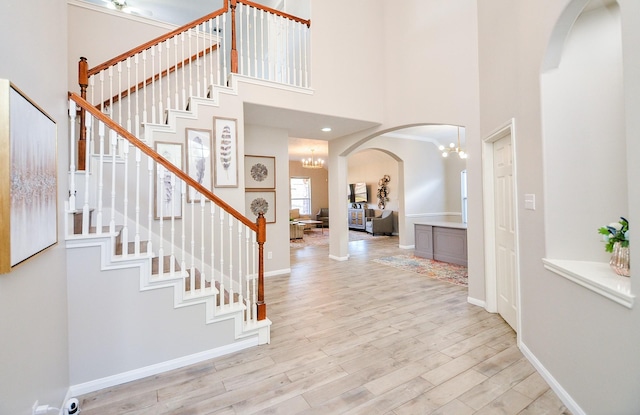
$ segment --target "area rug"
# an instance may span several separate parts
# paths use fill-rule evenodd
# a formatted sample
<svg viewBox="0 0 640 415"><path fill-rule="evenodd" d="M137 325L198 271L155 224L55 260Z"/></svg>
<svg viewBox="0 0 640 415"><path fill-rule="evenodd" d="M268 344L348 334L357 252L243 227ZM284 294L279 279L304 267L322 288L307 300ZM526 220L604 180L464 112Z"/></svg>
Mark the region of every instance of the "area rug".
<svg viewBox="0 0 640 415"><path fill-rule="evenodd" d="M468 284L468 272L467 267L439 261L417 257L413 255L399 255L374 259L374 262L427 276L427 277L466 287Z"/></svg>
<svg viewBox="0 0 640 415"><path fill-rule="evenodd" d="M290 239L290 248L301 248L309 246L318 246L329 245L329 240L330 230L328 229L321 230L320 228L315 228L304 232L304 237L301 239ZM383 235L374 236L368 233L359 231L349 230L349 242L355 241L384 238L388 238L388 236L381 236Z"/></svg>

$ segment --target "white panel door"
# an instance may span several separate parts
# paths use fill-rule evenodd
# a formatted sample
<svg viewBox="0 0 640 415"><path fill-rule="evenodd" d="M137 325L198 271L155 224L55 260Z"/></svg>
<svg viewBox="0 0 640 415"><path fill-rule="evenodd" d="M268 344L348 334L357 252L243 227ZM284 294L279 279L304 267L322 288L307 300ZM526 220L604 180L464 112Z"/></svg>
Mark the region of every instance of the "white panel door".
<svg viewBox="0 0 640 415"><path fill-rule="evenodd" d="M497 305L498 312L511 327L517 332L516 264L515 217L515 202L513 176L513 165L511 143L511 136L510 134L494 142L493 147L494 172L495 234Z"/></svg>

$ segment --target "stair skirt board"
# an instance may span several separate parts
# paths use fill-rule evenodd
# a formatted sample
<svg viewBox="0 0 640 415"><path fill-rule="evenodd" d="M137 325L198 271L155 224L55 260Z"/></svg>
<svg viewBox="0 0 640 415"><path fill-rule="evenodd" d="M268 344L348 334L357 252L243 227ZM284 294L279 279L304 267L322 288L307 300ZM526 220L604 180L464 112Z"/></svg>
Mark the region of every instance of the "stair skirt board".
<svg viewBox="0 0 640 415"><path fill-rule="evenodd" d="M78 396L129 382L169 371L205 361L211 359L219 357L259 345L259 338L256 336L214 349L193 354L168 361L148 366L76 385L70 386L68 396Z"/></svg>
<svg viewBox="0 0 640 415"><path fill-rule="evenodd" d="M225 292L225 305L221 307L214 302L219 298L218 282L216 281L216 287L205 289L204 293L198 292L192 295L185 293L181 286L183 278L179 275L172 278L152 277L152 262L148 256L130 257L113 257L114 248L114 241L117 237L118 231L114 234L106 233L99 235L82 236L66 239L66 249L79 248L100 247L100 270L112 270L130 268L139 268L140 276L140 292L144 291L162 288L173 288L174 298L174 308L179 308L201 303L205 303L205 324L217 322L230 319L234 319L234 339L240 339L256 336L259 344L266 344L270 342L270 327L271 323L269 319L264 320L257 323L245 323L244 317L247 307L243 304L228 304L228 292ZM234 296L237 300L238 294L234 287ZM227 284L238 285L230 283L226 280Z"/></svg>

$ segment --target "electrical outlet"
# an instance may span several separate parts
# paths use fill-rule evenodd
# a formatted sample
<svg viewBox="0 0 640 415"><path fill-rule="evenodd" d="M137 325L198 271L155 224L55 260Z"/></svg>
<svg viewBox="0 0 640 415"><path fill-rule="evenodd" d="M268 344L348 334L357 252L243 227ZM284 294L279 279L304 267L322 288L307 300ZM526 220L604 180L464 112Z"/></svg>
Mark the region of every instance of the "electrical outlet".
<svg viewBox="0 0 640 415"><path fill-rule="evenodd" d="M39 401L37 400L36 400L33 405L32 408L32 415L36 415L36 411L39 405Z"/></svg>
<svg viewBox="0 0 640 415"><path fill-rule="evenodd" d="M273 255L272 256L272 251L269 251L267 254L267 259L270 259L268 260L272 259Z"/></svg>

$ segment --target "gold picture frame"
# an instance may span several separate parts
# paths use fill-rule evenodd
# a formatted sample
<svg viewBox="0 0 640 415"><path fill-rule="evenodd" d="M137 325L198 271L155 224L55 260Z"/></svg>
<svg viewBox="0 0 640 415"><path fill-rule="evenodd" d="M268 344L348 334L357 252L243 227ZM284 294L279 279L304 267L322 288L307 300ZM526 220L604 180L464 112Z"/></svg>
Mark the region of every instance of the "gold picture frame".
<svg viewBox="0 0 640 415"><path fill-rule="evenodd" d="M8 80L0 79L0 224L0 273L8 273L14 267L52 246L58 242L57 179L57 126L55 121L31 99Z"/></svg>

